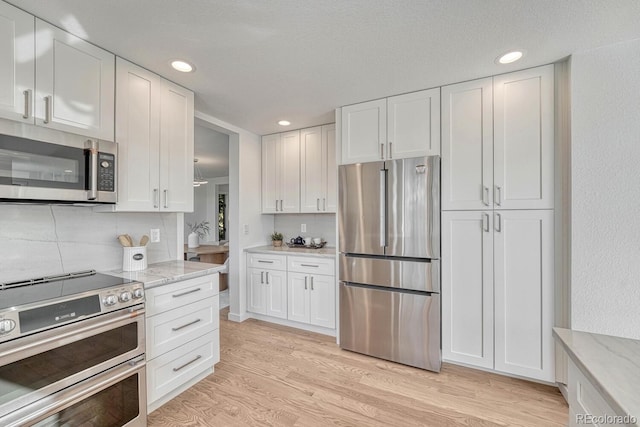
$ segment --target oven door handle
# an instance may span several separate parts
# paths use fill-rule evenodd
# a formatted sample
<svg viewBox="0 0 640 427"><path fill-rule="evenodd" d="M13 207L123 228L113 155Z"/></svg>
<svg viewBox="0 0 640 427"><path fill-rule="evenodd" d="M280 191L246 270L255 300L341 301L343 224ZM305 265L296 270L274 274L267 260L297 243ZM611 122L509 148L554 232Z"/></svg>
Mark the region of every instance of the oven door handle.
<svg viewBox="0 0 640 427"><path fill-rule="evenodd" d="M2 344L4 348L0 349L0 367L46 351L102 333L133 322L144 322L144 316L145 310L142 304L120 311L86 319L59 327L25 336L17 340L9 341Z"/></svg>
<svg viewBox="0 0 640 427"><path fill-rule="evenodd" d="M139 381L144 395L140 396L140 412L139 416L143 418L142 421L146 421L146 394L144 390L146 380L144 355L101 373L87 380L45 397L33 404L24 407L11 413L5 417L0 417L0 426L15 427L34 424L108 388L118 383L136 373L140 374Z"/></svg>
<svg viewBox="0 0 640 427"><path fill-rule="evenodd" d="M88 200L94 200L97 198L98 176L98 142L95 140L87 140L85 144L86 147L89 152L89 185L87 197Z"/></svg>

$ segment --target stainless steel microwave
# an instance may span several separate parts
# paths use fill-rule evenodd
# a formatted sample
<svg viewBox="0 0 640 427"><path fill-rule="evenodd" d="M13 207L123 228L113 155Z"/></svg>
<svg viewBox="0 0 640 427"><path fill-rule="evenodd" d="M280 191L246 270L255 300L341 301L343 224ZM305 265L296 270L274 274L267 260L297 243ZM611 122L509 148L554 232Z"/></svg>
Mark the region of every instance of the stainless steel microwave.
<svg viewBox="0 0 640 427"><path fill-rule="evenodd" d="M82 141L75 139L59 143L46 142L7 135L0 135L0 201L30 201L76 203L116 203L116 169L117 145L113 142L91 139Z"/></svg>

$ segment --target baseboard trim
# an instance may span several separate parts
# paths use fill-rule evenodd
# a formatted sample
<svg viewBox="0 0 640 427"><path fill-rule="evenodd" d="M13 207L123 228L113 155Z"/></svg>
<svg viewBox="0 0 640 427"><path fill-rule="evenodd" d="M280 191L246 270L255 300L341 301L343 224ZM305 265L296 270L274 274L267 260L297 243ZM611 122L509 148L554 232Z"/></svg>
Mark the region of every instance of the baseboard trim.
<svg viewBox="0 0 640 427"><path fill-rule="evenodd" d="M247 312L248 317L258 320L264 321L307 331L317 333L334 337L336 336L336 330L318 326L297 322L254 313Z"/></svg>
<svg viewBox="0 0 640 427"><path fill-rule="evenodd" d="M252 317L247 313L241 314L237 314L229 312L228 315L228 320L239 323L243 322Z"/></svg>

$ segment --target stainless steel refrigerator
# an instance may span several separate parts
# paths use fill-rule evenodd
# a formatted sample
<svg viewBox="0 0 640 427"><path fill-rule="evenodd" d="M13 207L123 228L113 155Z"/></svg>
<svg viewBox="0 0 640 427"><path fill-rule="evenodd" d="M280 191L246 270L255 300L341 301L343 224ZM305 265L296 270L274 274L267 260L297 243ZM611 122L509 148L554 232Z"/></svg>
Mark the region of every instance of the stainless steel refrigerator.
<svg viewBox="0 0 640 427"><path fill-rule="evenodd" d="M339 168L340 330L340 346L345 349L429 370L439 371L441 366L440 285L440 156L424 157L344 165Z"/></svg>

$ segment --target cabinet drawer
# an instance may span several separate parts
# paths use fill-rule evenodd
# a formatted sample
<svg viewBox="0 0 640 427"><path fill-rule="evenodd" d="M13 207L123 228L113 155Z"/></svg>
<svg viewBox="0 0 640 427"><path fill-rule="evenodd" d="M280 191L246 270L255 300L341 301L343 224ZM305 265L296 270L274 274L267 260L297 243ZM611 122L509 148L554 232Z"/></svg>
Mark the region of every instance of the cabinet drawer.
<svg viewBox="0 0 640 427"><path fill-rule="evenodd" d="M147 388L148 402L151 403L177 388L211 367L219 361L219 331L216 329L178 348L152 360L147 363Z"/></svg>
<svg viewBox="0 0 640 427"><path fill-rule="evenodd" d="M261 254L253 253L249 253L247 256L247 267L262 269L281 270L286 270L286 256L280 255Z"/></svg>
<svg viewBox="0 0 640 427"><path fill-rule="evenodd" d="M152 359L176 348L219 327L218 297L214 296L192 304L172 310L147 318L147 325L146 350L148 359Z"/></svg>
<svg viewBox="0 0 640 427"><path fill-rule="evenodd" d="M335 259L331 258L310 257L290 256L288 258L288 271L312 274L335 275Z"/></svg>
<svg viewBox="0 0 640 427"><path fill-rule="evenodd" d="M147 317L186 305L218 294L218 274L215 274L182 281L150 289L146 291L146 311Z"/></svg>
<svg viewBox="0 0 640 427"><path fill-rule="evenodd" d="M597 390L595 386L587 379L571 359L569 362L569 398L570 412L575 415L570 418L570 426L577 426L581 424L579 421L584 420L587 415L598 417L625 415L616 413Z"/></svg>

